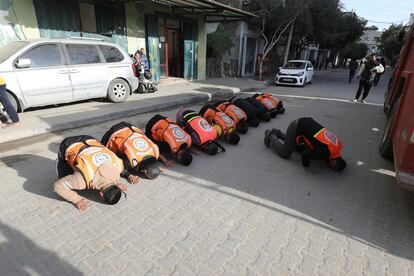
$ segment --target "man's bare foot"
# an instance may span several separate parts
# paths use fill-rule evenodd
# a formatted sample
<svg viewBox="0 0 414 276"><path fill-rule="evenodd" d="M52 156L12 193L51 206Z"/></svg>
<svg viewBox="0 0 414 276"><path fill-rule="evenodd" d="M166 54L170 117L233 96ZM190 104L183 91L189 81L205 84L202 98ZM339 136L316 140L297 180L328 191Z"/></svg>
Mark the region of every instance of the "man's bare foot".
<svg viewBox="0 0 414 276"><path fill-rule="evenodd" d="M19 128L21 127L21 123L19 122L15 122L17 123L7 123L2 126L2 128Z"/></svg>

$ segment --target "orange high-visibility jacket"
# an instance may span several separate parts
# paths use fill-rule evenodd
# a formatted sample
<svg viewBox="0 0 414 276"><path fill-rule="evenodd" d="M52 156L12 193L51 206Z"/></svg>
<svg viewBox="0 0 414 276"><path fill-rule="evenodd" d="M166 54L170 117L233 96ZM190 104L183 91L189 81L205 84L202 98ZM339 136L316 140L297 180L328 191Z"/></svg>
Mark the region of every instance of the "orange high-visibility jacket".
<svg viewBox="0 0 414 276"><path fill-rule="evenodd" d="M152 156L157 160L159 157L159 150L158 146L147 137L145 135L139 128L133 126L129 127L125 126L125 127L118 130L113 133L110 137L106 146L112 151L119 156L120 153L124 153L128 160L132 168L133 168L140 164L145 157Z"/></svg>
<svg viewBox="0 0 414 276"><path fill-rule="evenodd" d="M151 133L154 140L161 142L165 142L168 143L171 149L171 153L177 153L182 146L185 145L185 148L190 148L192 143L191 136L179 127L173 120L169 118L164 119L160 120L153 125L151 129Z"/></svg>
<svg viewBox="0 0 414 276"><path fill-rule="evenodd" d="M114 153L104 146L97 140L90 139L83 142L78 142L71 145L66 149L65 154L65 159L74 171L79 171L84 178L88 189L92 188L90 185L97 171L100 166L106 164L110 164L117 168L119 168L120 172L123 170L123 164L122 160L117 157Z"/></svg>

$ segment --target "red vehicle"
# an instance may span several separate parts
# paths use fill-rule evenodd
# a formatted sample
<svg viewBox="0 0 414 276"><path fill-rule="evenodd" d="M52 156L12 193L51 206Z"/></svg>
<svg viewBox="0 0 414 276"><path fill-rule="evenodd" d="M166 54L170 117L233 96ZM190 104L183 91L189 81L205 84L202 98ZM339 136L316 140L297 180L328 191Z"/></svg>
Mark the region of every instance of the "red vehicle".
<svg viewBox="0 0 414 276"><path fill-rule="evenodd" d="M401 184L404 188L414 189L414 26L412 26L405 43L400 53L399 59L394 70L393 76L390 82L389 88L385 96L384 109L387 115L388 122L379 148L382 156L392 159L393 157L396 171L397 183Z"/></svg>

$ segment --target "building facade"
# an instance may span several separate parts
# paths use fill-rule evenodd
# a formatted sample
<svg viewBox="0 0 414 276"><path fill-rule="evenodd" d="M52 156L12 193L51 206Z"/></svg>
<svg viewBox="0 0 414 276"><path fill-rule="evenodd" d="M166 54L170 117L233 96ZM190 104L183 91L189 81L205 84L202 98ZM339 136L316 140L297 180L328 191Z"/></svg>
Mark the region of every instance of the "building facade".
<svg viewBox="0 0 414 276"><path fill-rule="evenodd" d="M206 75L206 43L207 39L206 26L206 20L221 20L226 17L239 18L251 15L240 10L226 6L210 0L199 1L193 0L179 0L163 1L141 0L133 1L97 0L0 0L0 47L11 41L27 39L80 37L100 39L116 43L123 47L128 53L132 54L142 47L146 50L154 80L158 81L171 76L188 79L204 79Z"/></svg>
<svg viewBox="0 0 414 276"><path fill-rule="evenodd" d="M366 44L368 48L368 52L377 52L379 48L378 47L378 42L381 36L381 33L376 26L370 26L372 27L367 27L364 31L363 35L361 37L359 42L362 43Z"/></svg>

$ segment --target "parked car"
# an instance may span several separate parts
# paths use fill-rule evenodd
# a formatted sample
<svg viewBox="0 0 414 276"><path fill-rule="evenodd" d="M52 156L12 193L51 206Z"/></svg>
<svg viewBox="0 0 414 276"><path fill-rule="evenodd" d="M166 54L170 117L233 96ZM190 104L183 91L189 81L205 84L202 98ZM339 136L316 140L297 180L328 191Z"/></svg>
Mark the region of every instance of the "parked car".
<svg viewBox="0 0 414 276"><path fill-rule="evenodd" d="M64 103L94 98L101 98L105 97L112 102L124 102L138 86L138 80L134 75L132 68L133 61L123 49L115 44L91 39L72 38L68 39L28 40L12 42L0 49L0 75L5 79L12 102L19 112L30 107Z"/></svg>
<svg viewBox="0 0 414 276"><path fill-rule="evenodd" d="M314 72L313 66L311 62L306 60L290 60L282 67L280 67L278 72L275 78L275 84L278 85L282 84L285 85L304 86L309 83L312 83Z"/></svg>

